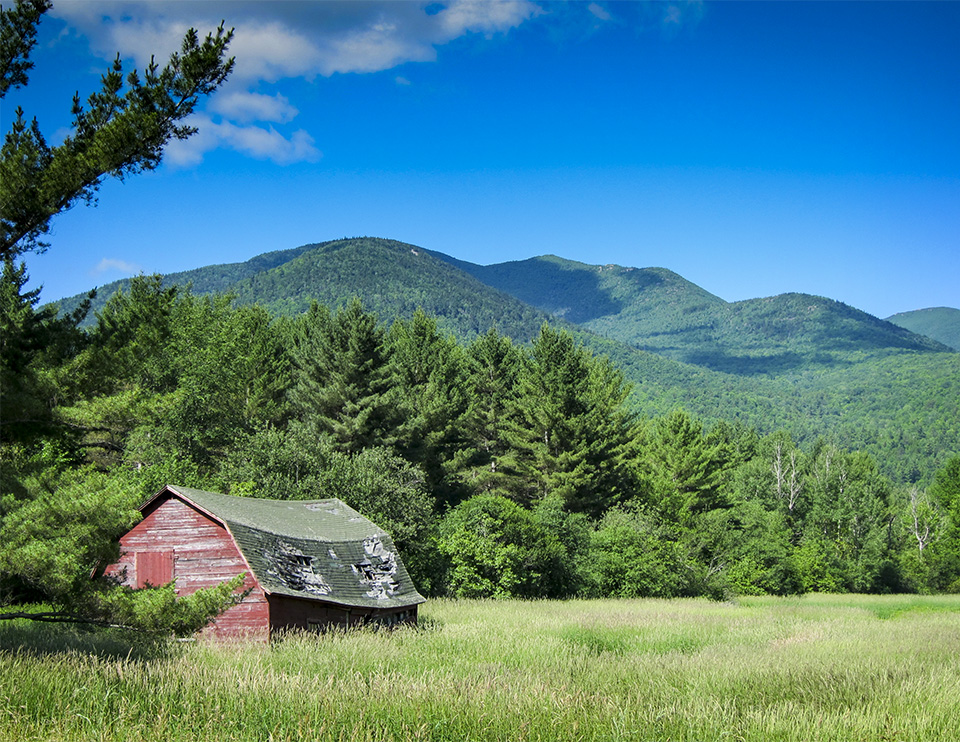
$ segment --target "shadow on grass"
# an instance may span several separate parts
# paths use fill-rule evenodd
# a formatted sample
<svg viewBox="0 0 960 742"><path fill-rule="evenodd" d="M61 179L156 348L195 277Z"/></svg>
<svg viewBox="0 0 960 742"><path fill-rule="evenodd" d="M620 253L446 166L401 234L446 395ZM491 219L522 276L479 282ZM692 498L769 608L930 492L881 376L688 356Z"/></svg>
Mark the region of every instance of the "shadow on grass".
<svg viewBox="0 0 960 742"><path fill-rule="evenodd" d="M84 654L107 658L123 658L135 660L151 660L174 655L182 649L180 643L165 637L157 637L126 629L96 627L79 624L45 623L22 619L0 621L0 652L24 653L36 656L49 656L69 654Z"/></svg>

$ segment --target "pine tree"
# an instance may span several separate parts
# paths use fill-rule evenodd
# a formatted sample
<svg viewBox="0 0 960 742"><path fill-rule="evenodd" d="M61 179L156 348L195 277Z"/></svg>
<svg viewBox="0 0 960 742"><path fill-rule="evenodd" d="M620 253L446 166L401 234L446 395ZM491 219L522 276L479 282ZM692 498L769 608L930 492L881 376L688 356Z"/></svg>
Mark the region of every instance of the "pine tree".
<svg viewBox="0 0 960 742"><path fill-rule="evenodd" d="M658 420L653 429L647 454L656 488L657 505L664 516L674 522L685 524L696 514L728 505L720 489L723 466L719 441L711 441L704 432L702 424L683 410L677 410Z"/></svg>
<svg viewBox="0 0 960 742"><path fill-rule="evenodd" d="M23 441L34 439L49 430L53 421L52 408L57 393L43 372L78 352L84 341L83 334L76 328L89 309L93 291L73 314L60 319L56 308L48 306L38 309L40 289L24 291L28 278L25 264L15 265L10 258L4 260L0 284L0 441L15 439Z"/></svg>
<svg viewBox="0 0 960 742"><path fill-rule="evenodd" d="M120 56L102 77L101 90L90 95L84 107L77 93L72 102L72 129L60 146L49 146L35 118L29 121L19 107L0 151L0 257L12 258L29 251L43 252L48 245L41 240L49 230L52 217L80 202L92 204L104 176L123 177L159 167L165 146L171 139L188 139L197 129L181 123L194 111L199 99L215 91L232 71L234 61L224 57L233 32L220 27L201 42L194 28L185 33L180 52L173 54L164 69L153 63L144 70L142 80L135 70L124 78ZM35 42L37 24L51 5L41 0L19 0L13 7L0 9L0 98L11 88L27 84L27 73L32 66L29 57Z"/></svg>
<svg viewBox="0 0 960 742"><path fill-rule="evenodd" d="M355 299L332 315L326 307L314 303L299 322L293 350L293 381L289 396L296 416L330 438L336 449L345 452L356 452L368 447L394 444L399 420L391 395L394 384L393 371L385 344L385 333L374 315L366 313L358 299Z"/></svg>
<svg viewBox="0 0 960 742"><path fill-rule="evenodd" d="M513 417L509 425L508 439L512 450L504 459L520 476L523 486L521 497L526 503L535 502L550 494L561 496L569 510L598 516L608 507L632 494L634 480L629 461L632 420L623 404L629 391L621 375L607 359L596 359L566 332L553 330L545 324L534 341L530 355L519 374L519 392Z"/></svg>
<svg viewBox="0 0 960 742"><path fill-rule="evenodd" d="M453 479L447 476L456 455L465 446L463 420L469 403L466 385L465 352L453 337L440 335L435 319L418 309L409 321L398 320L391 328L387 339L394 376L394 397L399 418L397 449L409 461L422 467L439 502L452 503L461 499Z"/></svg>
<svg viewBox="0 0 960 742"><path fill-rule="evenodd" d="M508 437L509 418L517 410L518 379L523 360L522 352L506 337L492 327L486 334L476 339L467 350L469 408L463 418L465 445L457 455L455 463L455 475L473 494L494 493L508 495L516 492L519 482L515 472L506 463L510 448Z"/></svg>

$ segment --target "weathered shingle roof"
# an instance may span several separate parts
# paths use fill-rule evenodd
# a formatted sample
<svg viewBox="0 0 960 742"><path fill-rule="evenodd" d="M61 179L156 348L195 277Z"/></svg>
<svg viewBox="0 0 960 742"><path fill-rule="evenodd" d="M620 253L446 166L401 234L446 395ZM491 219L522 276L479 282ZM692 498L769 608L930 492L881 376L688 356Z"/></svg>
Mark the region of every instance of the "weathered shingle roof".
<svg viewBox="0 0 960 742"><path fill-rule="evenodd" d="M160 493L171 492L225 523L260 584L267 592L347 606L386 609L417 605L425 600L416 590L388 534L341 500L331 499L308 501L273 500L217 494L178 486L168 486Z"/></svg>

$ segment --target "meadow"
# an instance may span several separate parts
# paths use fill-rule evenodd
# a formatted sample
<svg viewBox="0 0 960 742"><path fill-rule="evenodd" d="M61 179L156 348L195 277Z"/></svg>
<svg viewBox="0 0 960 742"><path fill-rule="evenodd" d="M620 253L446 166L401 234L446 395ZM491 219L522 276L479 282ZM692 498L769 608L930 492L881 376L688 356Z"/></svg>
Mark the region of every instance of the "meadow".
<svg viewBox="0 0 960 742"><path fill-rule="evenodd" d="M903 740L956 741L960 732L960 597L808 595L788 598L751 597L721 604L704 600L502 601L432 600L422 607L420 628L290 636L271 645L179 643L152 644L120 632L10 621L0 625L0 740L205 740L359 740L378 742L397 740Z"/></svg>

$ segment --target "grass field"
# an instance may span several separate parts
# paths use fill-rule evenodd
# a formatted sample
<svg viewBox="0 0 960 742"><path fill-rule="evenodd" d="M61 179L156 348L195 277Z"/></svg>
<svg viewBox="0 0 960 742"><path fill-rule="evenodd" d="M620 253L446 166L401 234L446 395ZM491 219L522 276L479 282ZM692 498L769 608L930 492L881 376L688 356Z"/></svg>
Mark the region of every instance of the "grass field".
<svg viewBox="0 0 960 742"><path fill-rule="evenodd" d="M806 740L944 740L960 740L960 597L810 595L796 598L744 598L732 603L685 600L530 602L430 601L423 608L421 629L289 637L270 646L182 644L152 647L115 632L84 633L70 627L0 624L0 740L260 740Z"/></svg>

